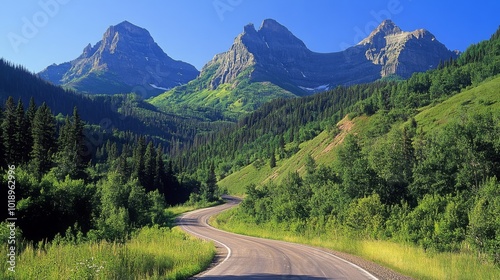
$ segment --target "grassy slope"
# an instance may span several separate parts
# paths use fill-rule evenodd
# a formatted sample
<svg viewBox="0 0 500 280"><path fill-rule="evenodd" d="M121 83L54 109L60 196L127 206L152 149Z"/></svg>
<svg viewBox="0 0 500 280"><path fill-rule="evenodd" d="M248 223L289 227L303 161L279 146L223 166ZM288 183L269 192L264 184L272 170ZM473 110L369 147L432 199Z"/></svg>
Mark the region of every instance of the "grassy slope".
<svg viewBox="0 0 500 280"><path fill-rule="evenodd" d="M337 124L340 132L334 135L327 131L322 131L319 135L312 139L303 143L299 146L300 150L289 158L279 159L275 168L271 169L268 162L262 167L258 169L252 164L249 165L236 172L231 174L218 182L219 186L227 189L231 195L242 195L245 191L245 187L251 184L262 185L271 181L279 184L289 173L298 172L300 176L305 174L305 169L306 159L308 155L312 156L318 166L323 165L329 166L336 153L336 149L348 133L358 133L370 125L370 118L362 116L351 120L346 117Z"/></svg>
<svg viewBox="0 0 500 280"><path fill-rule="evenodd" d="M261 185L270 181L279 183L291 172L298 172L302 175L305 171L305 161L308 153L315 159L317 163L326 163L333 154L332 143L336 143L342 137L334 138L324 131L315 138L303 143L299 146L300 150L289 158L278 160L276 167L271 169L268 162L262 167L258 169L252 164L245 167L239 171L228 176L219 182L219 186L227 188L230 194L240 195L245 192L245 187L250 184Z"/></svg>
<svg viewBox="0 0 500 280"><path fill-rule="evenodd" d="M289 173L297 172L301 175L305 175L306 156L311 155L314 159L317 165L329 165L336 152L336 148L343 140L346 135L351 132L356 133L361 129L366 126L369 119L365 117L359 117L351 121L346 117L338 123L337 127L340 129L340 133L333 135L328 131L324 131L314 138L299 145L300 150L289 158L279 159L275 168L271 169L268 162L258 170L252 163L237 172L231 174L217 183L222 187L227 188L230 194L239 195L244 194L246 186L250 184L261 185L272 181L279 184Z"/></svg>
<svg viewBox="0 0 500 280"><path fill-rule="evenodd" d="M313 157L318 165L322 164L329 165L335 155L336 148L348 132L355 133L362 133L371 127L371 122L373 118L363 116L350 120L345 118L337 124L341 132L335 137L324 131L314 138L300 145L300 150L295 154L289 158L277 161L277 168L270 169L268 162L258 170L251 164L221 180L219 185L228 189L229 193L234 194L244 194L246 186L250 184L261 185L271 180L277 183L281 182L285 176L291 172L297 172L302 176L305 172L305 164L306 156L309 154ZM440 103L422 108L419 113L415 118L419 125L424 131L428 131L459 117L466 112L470 113L474 113L484 112L488 110L500 112L500 76L483 83L477 87L464 91Z"/></svg>
<svg viewBox="0 0 500 280"><path fill-rule="evenodd" d="M35 248L30 244L22 253L18 255L15 273L11 273L5 268L0 276L3 279L184 279L201 271L207 267L216 253L212 243L200 240L189 236L177 228L143 228L128 241L123 244L101 241L96 243L88 242L77 244L47 244L41 248Z"/></svg>
<svg viewBox="0 0 500 280"><path fill-rule="evenodd" d="M440 125L448 123L452 120L456 120L466 113L477 113L486 112L490 110L493 112L500 112L500 76L498 76L481 84L477 87L464 91L448 99L437 105L424 108L421 111L415 118L419 125L426 131L431 130Z"/></svg>

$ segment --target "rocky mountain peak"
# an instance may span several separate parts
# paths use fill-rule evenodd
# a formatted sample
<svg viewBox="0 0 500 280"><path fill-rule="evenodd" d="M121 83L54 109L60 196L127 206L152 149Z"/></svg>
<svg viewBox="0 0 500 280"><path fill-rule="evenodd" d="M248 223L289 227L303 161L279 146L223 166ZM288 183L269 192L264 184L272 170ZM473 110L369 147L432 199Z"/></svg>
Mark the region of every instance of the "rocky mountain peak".
<svg viewBox="0 0 500 280"><path fill-rule="evenodd" d="M125 21L114 26L110 26L104 35L102 41L105 47L113 52L120 46L127 48L136 46L135 47L143 45L156 45L153 38L147 30L143 28L137 26L127 21Z"/></svg>
<svg viewBox="0 0 500 280"><path fill-rule="evenodd" d="M215 56L214 59L207 64L208 66L219 65L212 78L210 85L210 89L215 89L221 84L231 84L236 81L239 75L244 71L250 67L266 65L270 64L274 67L278 67L280 72L287 73L291 71L297 75L302 75L299 70L295 69L294 64L298 61L307 61L311 52L307 49L306 45L284 26L272 19L267 19L262 22L258 32L252 23L248 24L244 27L243 33L239 34L234 41L229 51ZM252 72L248 77L252 80L266 80L264 71L260 70ZM204 67L201 76L204 72L211 67Z"/></svg>
<svg viewBox="0 0 500 280"><path fill-rule="evenodd" d="M338 85L368 82L391 75L397 75L406 78L415 72L425 71L437 66L439 61L457 56L436 40L431 33L423 29L410 32L404 31L391 20L385 20L357 45L338 53L316 53L308 49L305 44L284 26L272 19L265 19L257 31L252 23L244 26L244 32L237 36L229 51L216 56L208 65L213 66L218 65L215 71L211 67L211 89L215 89L221 84L228 83L235 87L242 78L240 73L248 73L245 78L255 82L266 81L273 81L278 85L299 94L303 91L309 93Z"/></svg>
<svg viewBox="0 0 500 280"><path fill-rule="evenodd" d="M70 62L48 67L38 74L43 78L55 84L69 87L89 93L113 93L136 92L140 93L147 97L178 85L184 84L195 78L199 73L194 66L181 61L177 61L169 57L156 43L148 31L127 21L123 21L117 25L111 26L104 33L102 39L93 46L89 44L85 47L82 54L76 59Z"/></svg>
<svg viewBox="0 0 500 280"><path fill-rule="evenodd" d="M258 31L267 29L272 31L275 32L289 32L287 28L276 21L277 20L271 19L264 19L259 29L260 30Z"/></svg>
<svg viewBox="0 0 500 280"><path fill-rule="evenodd" d="M425 29L420 29L410 32L402 30L390 20L385 20L366 38L356 45L359 47L366 48L365 53L366 59L376 65L381 65L380 76L384 77L395 74L407 79L413 72L422 72L436 67L440 60L445 60L456 57L456 53L450 51L442 44L436 40L435 36Z"/></svg>
<svg viewBox="0 0 500 280"><path fill-rule="evenodd" d="M357 44L360 45L372 44L375 42L380 41L381 38L384 38L391 35L395 35L403 33L403 31L391 20L387 19L382 22L377 28L370 33L370 35L359 43Z"/></svg>
<svg viewBox="0 0 500 280"><path fill-rule="evenodd" d="M258 33L261 38L269 45L271 43L275 43L282 47L299 48L307 49L304 43L299 39L290 31L284 26L279 23L273 19L265 19L262 23L259 29Z"/></svg>
<svg viewBox="0 0 500 280"><path fill-rule="evenodd" d="M93 46L89 43L84 49L80 58L86 58L90 57L94 54L97 49L97 45L96 47L91 47Z"/></svg>
<svg viewBox="0 0 500 280"><path fill-rule="evenodd" d="M388 19L386 20L384 20L373 32L373 33L382 32L387 35L398 34L396 33L401 33L402 31L392 20Z"/></svg>
<svg viewBox="0 0 500 280"><path fill-rule="evenodd" d="M114 26L115 29L119 31L124 31L133 34L141 34L141 33L150 35L149 34L149 32L145 29L137 26L127 21L124 21Z"/></svg>
<svg viewBox="0 0 500 280"><path fill-rule="evenodd" d="M244 26L244 34L254 34L258 32L256 30L253 23L250 23Z"/></svg>

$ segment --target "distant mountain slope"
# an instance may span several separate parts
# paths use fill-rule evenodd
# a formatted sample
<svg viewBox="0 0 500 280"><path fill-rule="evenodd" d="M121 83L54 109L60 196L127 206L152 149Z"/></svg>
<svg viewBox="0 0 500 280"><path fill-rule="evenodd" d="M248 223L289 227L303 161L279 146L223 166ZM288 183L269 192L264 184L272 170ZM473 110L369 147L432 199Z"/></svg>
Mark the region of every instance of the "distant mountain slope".
<svg viewBox="0 0 500 280"><path fill-rule="evenodd" d="M87 93L103 93L107 94L135 92L145 97L158 94L176 86L184 84L195 78L199 72L190 64L170 58L155 42L147 30L125 21L117 25L109 27L102 39L93 46L89 44L84 49L82 54L73 61L49 66L39 73L40 77L55 84Z"/></svg>
<svg viewBox="0 0 500 280"><path fill-rule="evenodd" d="M437 67L440 61L445 61L458 57L456 53L449 50L429 32L423 29L411 32L404 32L391 21L387 19L365 39L358 44L341 52L331 53L317 53L309 50L303 42L292 34L288 29L272 19L266 19L257 31L251 23L244 27L244 31L236 37L229 51L217 55L204 66L199 77L185 86L174 89L151 100L152 103L166 110L170 110L180 104L195 107L215 106L219 110L232 113L250 112L264 102L275 98L301 96L339 86L371 82L392 75L397 75L407 79L413 72L421 72Z"/></svg>
<svg viewBox="0 0 500 280"><path fill-rule="evenodd" d="M306 166L307 156L311 155L317 164L329 165L336 155L336 151L345 136L349 133L364 134L378 122L378 116L371 117L361 116L349 121L346 117L338 123L338 134L332 135L327 131L323 131L312 139L301 144L298 150L292 156L277 161L276 168L270 168L267 161L260 166L252 163L246 166L219 181L219 186L227 189L232 194L244 194L246 186L250 184L262 185L269 182L280 183L291 173L297 172L301 175L306 174ZM478 86L460 93L440 103L422 109L415 117L418 127L426 132L434 130L467 115L488 112L500 112L500 96L498 92L500 85L500 76L497 77Z"/></svg>

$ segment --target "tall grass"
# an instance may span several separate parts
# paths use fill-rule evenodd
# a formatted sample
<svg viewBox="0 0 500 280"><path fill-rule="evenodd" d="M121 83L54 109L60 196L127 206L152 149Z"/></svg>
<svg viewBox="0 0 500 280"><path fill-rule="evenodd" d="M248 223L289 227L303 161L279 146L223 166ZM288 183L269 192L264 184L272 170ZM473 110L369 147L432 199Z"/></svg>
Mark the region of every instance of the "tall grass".
<svg viewBox="0 0 500 280"><path fill-rule="evenodd" d="M355 240L339 235L333 230L328 233L319 233L309 232L303 235L284 229L277 223L256 224L240 214L237 208L222 213L211 220L212 225L224 230L252 236L275 239L304 244L340 251L356 255L375 262L417 279L500 279L500 268L492 264L482 262L480 258L472 253L465 248L462 253L440 253L426 252L421 248L407 244L401 244L389 241L367 240Z"/></svg>
<svg viewBox="0 0 500 280"><path fill-rule="evenodd" d="M18 255L15 273L7 271L7 262L1 262L2 272L0 273L1 279L126 279L184 279L201 271L209 265L215 254L215 248L211 243L190 237L177 228L145 227L138 231L130 240L123 244L111 243L105 241L95 242L87 242L79 244L46 244L42 246L35 246L28 244L22 252ZM1 255L6 256L6 248L1 248Z"/></svg>

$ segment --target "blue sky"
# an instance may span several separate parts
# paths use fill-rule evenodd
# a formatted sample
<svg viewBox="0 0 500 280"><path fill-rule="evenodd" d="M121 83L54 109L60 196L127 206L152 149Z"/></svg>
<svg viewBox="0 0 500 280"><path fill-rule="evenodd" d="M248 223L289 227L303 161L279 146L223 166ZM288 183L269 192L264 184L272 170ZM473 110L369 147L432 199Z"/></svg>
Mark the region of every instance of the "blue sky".
<svg viewBox="0 0 500 280"><path fill-rule="evenodd" d="M236 36L242 32L244 24L254 23L257 29L265 18L272 18L284 25L312 50L318 52L335 52L355 44L370 32L382 19L390 18L404 30L409 31L421 28L427 29L449 48L463 51L469 45L489 38L500 25L500 1L441 1L419 0L267 0L147 0L143 1L79 0L3 0L0 12L0 57L24 66L35 73L51 64L69 61L80 55L84 47L89 43L93 45L100 40L106 29L125 20L149 30L154 39L170 57L193 64L198 70L216 54L228 50Z"/></svg>

